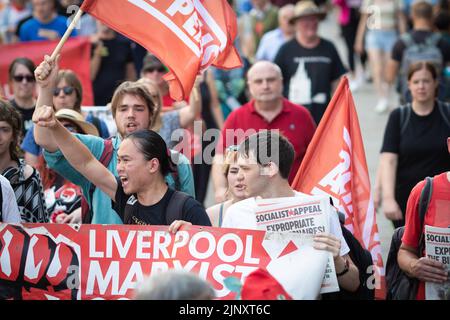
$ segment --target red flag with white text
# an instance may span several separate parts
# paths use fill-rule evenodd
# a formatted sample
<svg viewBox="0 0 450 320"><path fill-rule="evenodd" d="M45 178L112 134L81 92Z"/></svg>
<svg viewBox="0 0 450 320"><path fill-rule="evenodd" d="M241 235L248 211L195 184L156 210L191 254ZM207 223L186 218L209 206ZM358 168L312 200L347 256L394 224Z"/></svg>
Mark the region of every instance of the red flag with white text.
<svg viewBox="0 0 450 320"><path fill-rule="evenodd" d="M381 252L381 248L373 201L371 193L369 177L363 143L357 113L349 87L347 78L343 77L320 123L310 144L297 174L292 184L292 188L305 193L315 195L328 195L332 197L334 204L346 217L345 225L366 249L370 251L375 265L376 284L376 298L384 299L385 295L384 275L385 275Z"/></svg>
<svg viewBox="0 0 450 320"><path fill-rule="evenodd" d="M242 66L239 55L233 45L237 32L236 16L226 0L183 0L165 1L143 0L111 0L107 1L85 0L81 8L115 30L140 44L159 58L171 71L164 77L169 83L171 97L177 100L187 99L193 86L197 74L211 65L221 68L228 69Z"/></svg>

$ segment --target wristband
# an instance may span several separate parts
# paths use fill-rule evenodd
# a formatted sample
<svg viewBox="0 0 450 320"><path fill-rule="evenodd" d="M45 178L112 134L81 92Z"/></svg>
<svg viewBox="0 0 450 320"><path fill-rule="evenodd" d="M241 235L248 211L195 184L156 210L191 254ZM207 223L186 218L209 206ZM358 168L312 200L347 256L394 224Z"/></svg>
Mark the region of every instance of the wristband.
<svg viewBox="0 0 450 320"><path fill-rule="evenodd" d="M345 275L349 270L349 261L348 259L344 259L345 261L345 265L344 270L338 273L336 273L337 277L339 277Z"/></svg>

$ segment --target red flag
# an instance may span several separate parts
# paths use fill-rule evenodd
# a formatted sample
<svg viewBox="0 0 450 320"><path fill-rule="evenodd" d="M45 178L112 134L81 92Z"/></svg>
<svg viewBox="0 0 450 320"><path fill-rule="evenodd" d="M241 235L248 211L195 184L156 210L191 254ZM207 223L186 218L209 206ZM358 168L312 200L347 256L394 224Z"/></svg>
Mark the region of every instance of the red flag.
<svg viewBox="0 0 450 320"><path fill-rule="evenodd" d="M169 83L171 97L177 100L187 99L193 86L197 74L211 65L227 69L238 67L242 65L240 58L233 44L237 32L236 17L226 0L183 0L165 1L143 0L111 0L107 1L85 0L81 8L112 28L138 43L157 56L171 71L164 77Z"/></svg>
<svg viewBox="0 0 450 320"><path fill-rule="evenodd" d="M82 84L83 92L82 105L93 106L92 83L90 77L90 58L91 44L88 38L80 37L69 38L63 47L61 54L60 69L71 69L76 73ZM8 69L11 62L18 57L26 57L30 59L37 65L42 62L45 54L51 55L59 40L54 41L39 41L0 46L0 96L4 96L9 99L12 98L12 93L8 83Z"/></svg>
<svg viewBox="0 0 450 320"><path fill-rule="evenodd" d="M349 87L347 78L343 77L314 135L292 185L294 189L311 195L328 195L332 197L335 205L346 217L345 225L366 249L370 251L375 265L376 283L376 297L381 299L385 298L384 270L375 212L370 189L370 182L358 118L354 103Z"/></svg>

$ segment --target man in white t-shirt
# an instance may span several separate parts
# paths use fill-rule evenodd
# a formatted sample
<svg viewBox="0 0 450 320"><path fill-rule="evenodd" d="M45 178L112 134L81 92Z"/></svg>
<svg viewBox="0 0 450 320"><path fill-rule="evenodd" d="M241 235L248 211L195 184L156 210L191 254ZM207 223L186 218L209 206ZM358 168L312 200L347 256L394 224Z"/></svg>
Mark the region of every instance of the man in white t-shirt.
<svg viewBox="0 0 450 320"><path fill-rule="evenodd" d="M292 189L288 182L288 178L294 157L294 148L288 140L272 131L262 131L248 137L239 145L238 158L239 171L237 179L245 188L248 199L238 202L229 207L225 215L222 227L244 229L257 229L255 213L257 206L255 197L267 198L296 197L308 196ZM360 284L359 279L359 271L352 261L348 254L350 250L343 236L337 213L330 216L330 233L315 234L314 240L316 249L330 251L333 255L337 278L340 287L352 292L357 290Z"/></svg>
<svg viewBox="0 0 450 320"><path fill-rule="evenodd" d="M21 217L18 208L15 195L13 190L8 179L0 175L1 195L2 200L1 203L0 222L9 223L21 223Z"/></svg>

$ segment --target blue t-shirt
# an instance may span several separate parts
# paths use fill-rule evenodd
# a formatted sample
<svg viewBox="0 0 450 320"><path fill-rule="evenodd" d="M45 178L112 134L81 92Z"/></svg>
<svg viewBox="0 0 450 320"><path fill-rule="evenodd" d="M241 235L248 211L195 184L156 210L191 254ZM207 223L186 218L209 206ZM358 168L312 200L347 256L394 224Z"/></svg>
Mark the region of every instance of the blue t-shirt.
<svg viewBox="0 0 450 320"><path fill-rule="evenodd" d="M123 224L122 220L113 208L111 198L98 188L94 191L91 200L89 192L92 183L72 167L59 150L53 153L48 152L44 150L43 154L49 167L57 172L62 176L82 188L83 194L93 211L92 224ZM195 197L194 181L191 166L189 160L181 154L178 154L179 157L177 163L179 186L179 190ZM76 134L75 136L86 146L97 159L100 159L104 148L104 139L90 135L82 135ZM121 141L119 137L112 137L113 155L107 167L110 172L117 176L117 152ZM175 182L172 175L167 175L165 179L169 187L175 189Z"/></svg>
<svg viewBox="0 0 450 320"><path fill-rule="evenodd" d="M50 40L40 35L40 31L47 30L56 31L61 38L63 36L68 26L66 17L57 15L50 23L45 24L40 22L36 19L32 18L25 22L20 28L19 33L19 37L21 41L35 41ZM77 34L76 30L74 29L71 34L71 36L76 36Z"/></svg>

